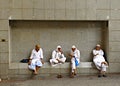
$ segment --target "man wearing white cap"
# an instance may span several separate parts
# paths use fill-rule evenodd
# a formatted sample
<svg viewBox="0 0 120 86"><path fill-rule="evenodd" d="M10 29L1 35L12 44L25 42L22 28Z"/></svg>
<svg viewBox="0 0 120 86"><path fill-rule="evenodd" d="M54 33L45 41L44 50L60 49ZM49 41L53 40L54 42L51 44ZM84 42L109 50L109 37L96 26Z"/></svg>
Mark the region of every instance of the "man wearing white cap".
<svg viewBox="0 0 120 86"><path fill-rule="evenodd" d="M97 68L100 72L101 73L97 76L99 77L104 76L102 77L106 77L105 73L106 71L107 65L108 67L107 61L106 63L104 56L103 58L104 53L103 50L102 50L100 45L98 44L97 44L95 49L93 51L93 56L94 54L93 61L94 63Z"/></svg>
<svg viewBox="0 0 120 86"><path fill-rule="evenodd" d="M50 59L50 62L52 66L55 66L60 63L65 63L66 59L66 58L63 53L61 46L57 46L57 49L52 52L52 59Z"/></svg>
<svg viewBox="0 0 120 86"><path fill-rule="evenodd" d="M71 76L73 78L75 76L77 71L76 72L76 68L78 65L77 66L76 63L77 60L77 64L81 63L80 62L80 52L75 46L74 44L71 49L71 54L70 52L71 60L71 71L72 69L71 73L72 71Z"/></svg>

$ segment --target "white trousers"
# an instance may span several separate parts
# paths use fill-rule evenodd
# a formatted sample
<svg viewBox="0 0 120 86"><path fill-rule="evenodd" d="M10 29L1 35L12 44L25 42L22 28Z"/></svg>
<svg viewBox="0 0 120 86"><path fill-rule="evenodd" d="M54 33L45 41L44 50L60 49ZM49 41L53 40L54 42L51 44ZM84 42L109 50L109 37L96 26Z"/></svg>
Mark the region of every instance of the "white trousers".
<svg viewBox="0 0 120 86"><path fill-rule="evenodd" d="M75 69L76 69L75 58L71 58L71 67L73 73ZM78 62L79 64L79 59L76 58Z"/></svg>
<svg viewBox="0 0 120 86"><path fill-rule="evenodd" d="M57 61L59 60L54 59L50 59L50 63L53 64L55 63L56 64L60 63ZM63 63L67 60L66 59L64 56L64 58L60 58L59 61Z"/></svg>
<svg viewBox="0 0 120 86"><path fill-rule="evenodd" d="M107 66L104 64L102 64L101 70L104 71L106 71Z"/></svg>

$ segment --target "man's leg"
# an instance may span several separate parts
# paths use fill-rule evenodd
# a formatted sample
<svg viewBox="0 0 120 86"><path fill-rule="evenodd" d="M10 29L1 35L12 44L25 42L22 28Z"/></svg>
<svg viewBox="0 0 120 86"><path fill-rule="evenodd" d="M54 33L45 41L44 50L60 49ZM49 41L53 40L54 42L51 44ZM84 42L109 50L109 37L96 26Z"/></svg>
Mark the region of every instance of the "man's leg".
<svg viewBox="0 0 120 86"><path fill-rule="evenodd" d="M65 63L66 59L65 57L60 59L59 58L60 63Z"/></svg>
<svg viewBox="0 0 120 86"><path fill-rule="evenodd" d="M33 73L38 74L38 72L40 68L39 66L36 66L36 71Z"/></svg>
<svg viewBox="0 0 120 86"><path fill-rule="evenodd" d="M76 70L75 61L73 57L71 60L71 71L72 73L71 74L72 79L76 73Z"/></svg>
<svg viewBox="0 0 120 86"><path fill-rule="evenodd" d="M76 75L77 71L77 69L74 69L74 75Z"/></svg>
<svg viewBox="0 0 120 86"><path fill-rule="evenodd" d="M37 60L35 64L36 65L35 68L36 69L34 73L34 74L38 74L38 71L41 66L42 66L42 62L39 60Z"/></svg>
<svg viewBox="0 0 120 86"><path fill-rule="evenodd" d="M101 69L103 77L106 77L105 72L106 74L106 64L102 64L102 71Z"/></svg>
<svg viewBox="0 0 120 86"><path fill-rule="evenodd" d="M98 77L101 77L102 76L102 72L101 69L97 71L99 71L99 73Z"/></svg>
<svg viewBox="0 0 120 86"><path fill-rule="evenodd" d="M50 62L52 66L56 66L58 64L58 60L54 59L50 59Z"/></svg>
<svg viewBox="0 0 120 86"><path fill-rule="evenodd" d="M58 60L54 59L52 59L52 63L58 64Z"/></svg>
<svg viewBox="0 0 120 86"><path fill-rule="evenodd" d="M35 60L32 60L30 65L28 66L30 70L33 70L33 73L36 74L36 69Z"/></svg>
<svg viewBox="0 0 120 86"><path fill-rule="evenodd" d="M102 76L102 72L101 63L97 62L94 62L95 65L99 72L98 77L101 77Z"/></svg>
<svg viewBox="0 0 120 86"><path fill-rule="evenodd" d="M35 68L34 73L36 76L38 73Z"/></svg>

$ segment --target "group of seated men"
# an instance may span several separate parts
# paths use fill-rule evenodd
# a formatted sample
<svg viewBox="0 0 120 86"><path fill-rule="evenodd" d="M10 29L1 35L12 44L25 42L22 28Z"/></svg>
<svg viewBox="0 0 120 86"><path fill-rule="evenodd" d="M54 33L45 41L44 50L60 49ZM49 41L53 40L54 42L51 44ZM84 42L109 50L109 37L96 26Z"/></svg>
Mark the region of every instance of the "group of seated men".
<svg viewBox="0 0 120 86"><path fill-rule="evenodd" d="M41 45L37 45L36 44L35 49L33 49L31 54L29 62L29 67L28 65L29 69L30 69L34 71L33 73L36 74L38 74L38 71L40 67L44 64L43 57L43 51L41 47L39 46ZM104 53L103 50L102 50L100 45L96 45L96 47L93 51L93 56L94 54L93 61L96 67L99 71L100 72L98 76L98 77L102 77L100 76L106 77L105 73L106 71L106 67L108 66L107 61L106 63L104 56L103 58ZM76 47L74 44L71 49L71 51L69 55L71 59L71 77L74 77L75 76L77 72L76 69L78 65L79 67L80 61L80 52ZM52 59L51 57L50 62L51 66L56 66L56 65L65 63L66 59L66 58L63 53L62 48L61 46L57 46L57 47L52 53Z"/></svg>

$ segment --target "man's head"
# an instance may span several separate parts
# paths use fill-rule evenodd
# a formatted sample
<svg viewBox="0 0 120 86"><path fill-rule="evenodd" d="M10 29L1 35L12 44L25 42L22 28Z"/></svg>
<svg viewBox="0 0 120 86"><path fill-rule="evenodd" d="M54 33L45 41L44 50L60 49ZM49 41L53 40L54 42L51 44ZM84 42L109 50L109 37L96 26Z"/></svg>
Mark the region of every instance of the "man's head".
<svg viewBox="0 0 120 86"><path fill-rule="evenodd" d="M61 46L59 46L61 45L57 46L57 50L60 51L61 51Z"/></svg>
<svg viewBox="0 0 120 86"><path fill-rule="evenodd" d="M38 51L39 51L40 47L41 46L37 44L36 46L35 44L35 50Z"/></svg>
<svg viewBox="0 0 120 86"><path fill-rule="evenodd" d="M74 44L71 49L72 49L73 53L76 49L76 46Z"/></svg>
<svg viewBox="0 0 120 86"><path fill-rule="evenodd" d="M101 48L101 47L98 43L96 46L96 50L100 50Z"/></svg>

